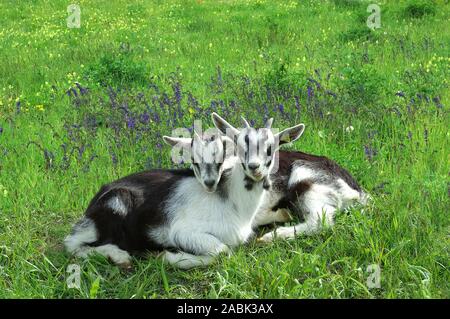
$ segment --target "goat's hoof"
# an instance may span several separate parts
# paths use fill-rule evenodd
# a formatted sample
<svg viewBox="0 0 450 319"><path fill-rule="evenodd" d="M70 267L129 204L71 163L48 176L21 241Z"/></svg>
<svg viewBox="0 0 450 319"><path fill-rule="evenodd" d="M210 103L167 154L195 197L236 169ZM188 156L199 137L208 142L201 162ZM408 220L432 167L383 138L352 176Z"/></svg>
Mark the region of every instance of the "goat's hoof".
<svg viewBox="0 0 450 319"><path fill-rule="evenodd" d="M159 252L156 256L156 259L159 259L164 261L167 254L167 251L163 251Z"/></svg>
<svg viewBox="0 0 450 319"><path fill-rule="evenodd" d="M278 214L280 218L280 222L289 222L293 220L293 218L289 211L285 209L280 209L278 212Z"/></svg>
<svg viewBox="0 0 450 319"><path fill-rule="evenodd" d="M266 244L272 242L274 238L272 233L268 233L264 235L258 238L257 238L256 242L260 244Z"/></svg>

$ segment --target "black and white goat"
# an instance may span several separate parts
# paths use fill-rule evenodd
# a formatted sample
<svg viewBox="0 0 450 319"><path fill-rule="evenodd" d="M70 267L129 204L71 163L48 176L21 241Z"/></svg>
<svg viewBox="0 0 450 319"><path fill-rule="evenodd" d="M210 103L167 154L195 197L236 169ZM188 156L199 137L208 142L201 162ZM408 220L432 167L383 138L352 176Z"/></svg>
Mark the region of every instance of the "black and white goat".
<svg viewBox="0 0 450 319"><path fill-rule="evenodd" d="M192 142L193 166L194 170L152 170L131 175L102 187L92 200L83 218L75 225L71 234L65 240L66 249L77 256L85 257L93 252L97 252L109 258L114 262L127 268L130 264L130 255L142 253L149 250L164 250L163 257L165 261L180 268L186 269L211 263L218 254L229 252L231 248L247 241L252 233L252 228L257 210L270 184L270 173L274 152L270 150L275 139L269 127L258 131L248 126L241 132L229 125L240 142L244 141L239 157L233 157L222 163L203 161L206 152L210 158L224 158L224 140L220 136L213 140L203 140L196 136ZM264 156L248 156L250 145L261 145L262 142ZM166 142L172 143L191 144L190 140L165 138ZM296 127L299 136L304 132ZM222 124L227 122L217 116ZM200 163L195 153L203 159ZM166 251L175 248L176 252Z"/></svg>
<svg viewBox="0 0 450 319"><path fill-rule="evenodd" d="M195 133L195 139L163 137L170 146L176 144L184 148L192 148L192 161L194 170L188 169L169 170L157 169L133 174L103 186L91 201L83 217L73 228L72 233L64 239L67 251L79 257L86 257L92 253L96 252L107 257L120 266L127 268L131 266L131 255L138 255L147 251L159 251L172 248L195 254L213 255L228 250L227 245L208 233L215 225L208 220L215 221L211 217L217 210L217 203L222 199L222 189L227 185L231 167L221 161L207 162L196 155L222 158L224 150L224 142L220 136L216 139L202 139ZM166 259L170 263L191 255L186 254L166 252ZM188 268L203 260L190 261L189 258L178 266ZM206 225L206 230L201 228Z"/></svg>
<svg viewBox="0 0 450 319"><path fill-rule="evenodd" d="M280 151L275 154L278 165L271 173L270 177L273 184L268 195L264 197L254 221L254 228L275 222L286 222L291 219L290 215L294 214L302 221L294 226L280 227L262 236L259 240L265 242L272 241L275 237L289 239L301 234L310 235L320 231L323 225L333 226L336 211L347 209L355 203L366 204L370 196L365 193L350 173L333 161L325 157L294 151ZM291 142L298 138L294 130L290 129L277 134L280 140L276 140L276 144L280 145ZM224 135L227 128L220 120L215 120L214 124ZM238 140L238 148L243 148L246 141Z"/></svg>
<svg viewBox="0 0 450 319"><path fill-rule="evenodd" d="M279 215L295 214L301 220L296 226L279 227L258 239L263 242L271 242L275 237L286 239L294 238L297 234L312 235L321 230L323 226L333 226L336 211L347 209L357 202L365 206L369 197L350 174L335 162L325 157L298 152L279 151L279 169L271 177L273 181L273 186L270 193L262 204L255 220L255 226L271 223Z"/></svg>

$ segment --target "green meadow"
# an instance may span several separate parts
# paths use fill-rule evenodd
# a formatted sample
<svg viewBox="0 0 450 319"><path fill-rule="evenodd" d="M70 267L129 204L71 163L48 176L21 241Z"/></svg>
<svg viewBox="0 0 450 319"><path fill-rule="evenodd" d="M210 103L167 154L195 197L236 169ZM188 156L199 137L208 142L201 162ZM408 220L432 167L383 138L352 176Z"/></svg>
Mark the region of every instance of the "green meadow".
<svg viewBox="0 0 450 319"><path fill-rule="evenodd" d="M449 228L450 166L449 127L450 7L447 0L361 1L345 0L314 1L226 0L164 1L72 0L80 9L80 28L72 27L74 12L68 10L69 1L53 0L0 1L0 298L450 298ZM98 255L83 261L65 254L62 243L72 226L83 214L89 202L103 184L143 169L181 167L170 162L170 148L162 142L162 135L170 135L175 128L192 126L194 120L202 120L204 128L212 126L209 115L214 110L238 127L241 114L258 126L269 117L274 117L274 127L282 128L304 122L307 128L301 139L286 148L327 156L345 167L374 198L368 206L337 214L335 227L313 236L263 245L253 240L206 268L183 271L162 264L154 254L133 261L133 271L122 271ZM367 25L369 4L379 5L379 26L371 30ZM80 268L80 287L70 287L71 265ZM367 284L375 274L373 265L380 268L378 288Z"/></svg>

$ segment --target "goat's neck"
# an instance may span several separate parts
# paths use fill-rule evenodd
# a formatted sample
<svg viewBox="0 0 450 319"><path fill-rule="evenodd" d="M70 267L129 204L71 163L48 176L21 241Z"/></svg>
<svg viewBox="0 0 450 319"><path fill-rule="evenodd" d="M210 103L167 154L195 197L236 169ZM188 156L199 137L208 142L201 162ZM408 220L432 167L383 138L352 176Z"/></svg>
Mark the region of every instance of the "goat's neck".
<svg viewBox="0 0 450 319"><path fill-rule="evenodd" d="M240 162L236 160L233 167L232 166L231 174L229 178L229 199L235 206L240 216L245 217L250 219L254 217L263 197L267 194L263 186L263 181L254 182L251 188L247 188L245 178L246 176L244 171Z"/></svg>

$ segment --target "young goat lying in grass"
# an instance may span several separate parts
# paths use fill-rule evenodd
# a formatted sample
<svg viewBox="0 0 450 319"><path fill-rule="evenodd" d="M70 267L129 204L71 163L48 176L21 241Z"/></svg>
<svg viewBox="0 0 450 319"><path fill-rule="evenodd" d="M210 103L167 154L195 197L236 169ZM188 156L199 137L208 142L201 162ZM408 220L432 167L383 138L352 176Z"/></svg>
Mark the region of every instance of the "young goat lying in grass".
<svg viewBox="0 0 450 319"><path fill-rule="evenodd" d="M352 176L335 162L325 157L298 152L279 151L279 169L271 175L273 183L270 193L262 203L255 219L255 226L263 225L273 219L273 214L282 215L283 212L297 216L301 222L294 226L280 227L262 236L258 241L269 242L277 237L283 239L291 239L298 235L311 235L320 231L323 226L333 226L336 211L346 209L357 203L365 205L369 196L364 192Z"/></svg>
<svg viewBox="0 0 450 319"><path fill-rule="evenodd" d="M278 165L271 173L270 178L273 184L268 194L264 197L254 220L254 228L274 222L284 222L289 221L291 213L295 215L302 221L295 226L281 227L264 235L259 240L265 242L271 241L276 237L287 239L293 238L298 234L310 235L320 231L323 225L333 226L336 210L346 209L356 202L365 205L368 197L355 180L346 170L330 159L301 152L289 151L280 151L275 155ZM214 125L224 134L228 134L228 137L233 138L232 134L237 134L219 117L213 114ZM291 129L278 133L279 139L276 144L281 145L293 141L298 137L291 134L296 132ZM238 139L238 148L246 147Z"/></svg>
<svg viewBox="0 0 450 319"><path fill-rule="evenodd" d="M355 180L346 170L330 159L301 152L289 151L280 151L276 153L277 168L271 171L270 179L274 182L268 194L263 199L254 221L254 228L275 222L285 222L290 220L290 214L295 214L302 222L294 226L280 227L275 230L264 235L259 240L265 242L271 241L276 237L287 239L293 238L298 234L310 235L320 231L323 225L333 226L336 210L346 209L356 202L365 205L368 197ZM236 133L231 126L214 113L213 120L217 129L231 138ZM289 129L278 133L277 145L282 145L293 141L297 138L295 130ZM238 148L245 148L244 143L238 139Z"/></svg>
<svg viewBox="0 0 450 319"><path fill-rule="evenodd" d="M143 254L147 251L159 251L170 248L174 248L183 251L178 253L165 252L165 259L170 263L181 262L177 265L181 268L189 268L208 261L211 256L228 251L229 238L222 239L226 244L216 237L217 227L215 215L222 202L221 189L227 184L231 167L221 161L204 161L203 155L210 159L214 154L218 160L223 156L224 142L220 137L216 139L200 139L196 134L194 139L176 139L180 146L187 148L192 146L193 170L187 169L170 170L158 169L132 174L102 187L92 200L83 218L75 225L71 234L65 240L66 249L76 256L85 257L94 252L104 255L122 267L130 268L131 254ZM205 256L205 258L191 258L191 253ZM164 136L165 141L172 145L174 139ZM238 232L243 230L236 226ZM217 187L219 191L214 193Z"/></svg>
<svg viewBox="0 0 450 319"><path fill-rule="evenodd" d="M193 165L194 170L152 170L131 175L104 186L95 196L87 209L84 217L74 227L72 233L65 240L65 246L69 252L84 258L93 252L98 252L124 267L130 266L130 254L139 254L149 250L177 249L177 252L165 251L163 255L165 261L180 268L186 269L211 263L217 255L247 241L252 233L252 227L257 209L270 184L269 175L273 161L274 152L268 150L274 147L275 137L271 132L270 127L258 130L247 126L242 133L233 128L240 145L264 145L263 156L249 156L249 147L241 149L240 156L231 158L223 163L211 161L205 162L205 153L209 159L224 158L224 141L220 136L213 140L202 140L196 135L192 143ZM303 131L302 127L298 130L300 136ZM196 155L202 159L200 164Z"/></svg>

